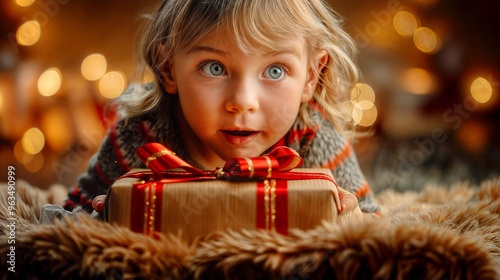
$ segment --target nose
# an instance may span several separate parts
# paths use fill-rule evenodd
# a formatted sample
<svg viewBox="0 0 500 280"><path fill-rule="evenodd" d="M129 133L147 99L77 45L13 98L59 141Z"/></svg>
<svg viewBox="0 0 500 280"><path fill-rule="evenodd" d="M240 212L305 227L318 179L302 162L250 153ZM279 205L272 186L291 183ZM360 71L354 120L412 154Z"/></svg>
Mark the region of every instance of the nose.
<svg viewBox="0 0 500 280"><path fill-rule="evenodd" d="M258 91L259 87L255 82L250 79L242 79L233 82L228 93L228 97L226 101L225 107L227 111L234 113L254 112L259 109L259 95Z"/></svg>

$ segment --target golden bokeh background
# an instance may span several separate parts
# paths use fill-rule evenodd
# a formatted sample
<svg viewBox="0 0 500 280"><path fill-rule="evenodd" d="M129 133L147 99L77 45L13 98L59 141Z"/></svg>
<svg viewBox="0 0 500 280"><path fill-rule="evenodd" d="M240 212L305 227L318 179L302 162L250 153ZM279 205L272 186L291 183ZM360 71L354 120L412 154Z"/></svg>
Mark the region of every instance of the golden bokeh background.
<svg viewBox="0 0 500 280"><path fill-rule="evenodd" d="M354 142L360 163L375 191L390 187L396 189L419 188L431 180L441 183L450 183L462 180L476 182L500 174L500 141L498 126L500 101L498 97L500 84L499 20L496 14L500 9L499 1L412 0L354 1L330 0L331 6L345 18L345 28L357 42L360 50L358 60L364 78L352 91L350 100L343 104L359 131L371 134ZM149 9L156 1L78 0L8 0L0 3L0 131L1 181L5 181L8 165L16 166L17 177L43 188L57 183L70 187L85 169L90 156L96 152L108 126L103 111L107 102L121 93L128 83L135 80L133 49L139 14Z"/></svg>

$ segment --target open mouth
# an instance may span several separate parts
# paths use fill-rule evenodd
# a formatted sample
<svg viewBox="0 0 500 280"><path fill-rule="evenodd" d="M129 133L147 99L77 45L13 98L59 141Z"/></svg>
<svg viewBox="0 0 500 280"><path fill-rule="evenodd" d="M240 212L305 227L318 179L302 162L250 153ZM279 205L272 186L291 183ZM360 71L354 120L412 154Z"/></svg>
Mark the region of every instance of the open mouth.
<svg viewBox="0 0 500 280"><path fill-rule="evenodd" d="M240 130L237 129L233 130L221 130L222 133L226 140L230 143L234 145L246 145L250 143L255 140L255 139L260 132L259 131L245 130Z"/></svg>
<svg viewBox="0 0 500 280"><path fill-rule="evenodd" d="M255 131L237 130L223 130L223 132L229 135L233 136L242 137L246 137L252 135L256 133Z"/></svg>

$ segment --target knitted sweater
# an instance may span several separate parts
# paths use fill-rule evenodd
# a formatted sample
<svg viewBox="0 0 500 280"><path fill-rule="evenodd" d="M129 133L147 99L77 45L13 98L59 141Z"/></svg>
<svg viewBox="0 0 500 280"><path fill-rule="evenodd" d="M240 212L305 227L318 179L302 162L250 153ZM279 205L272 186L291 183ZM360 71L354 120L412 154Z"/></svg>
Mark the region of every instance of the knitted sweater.
<svg viewBox="0 0 500 280"><path fill-rule="evenodd" d="M70 210L79 205L91 212L92 199L97 195L106 194L111 184L121 176L133 168L147 168L135 154L138 147L150 142L157 142L165 145L189 162L189 158L183 147L183 141L175 122L172 118L168 116L165 104L161 104L154 109L139 116L133 117L127 120L121 119L111 126L101 145L100 149L90 160L87 172L81 175L76 186L69 191L69 196L64 206L65 210ZM330 169L339 186L354 194L358 199L361 210L365 212L379 212L379 207L375 204L373 194L361 171L351 145L332 124L325 119L319 110L309 106L309 114L315 124L315 127L302 127L297 122L284 138L274 146L284 145L296 150L304 160L303 167L308 168L318 167ZM141 90L152 90L153 85L149 84L144 87L131 87L122 94L135 94L134 91Z"/></svg>

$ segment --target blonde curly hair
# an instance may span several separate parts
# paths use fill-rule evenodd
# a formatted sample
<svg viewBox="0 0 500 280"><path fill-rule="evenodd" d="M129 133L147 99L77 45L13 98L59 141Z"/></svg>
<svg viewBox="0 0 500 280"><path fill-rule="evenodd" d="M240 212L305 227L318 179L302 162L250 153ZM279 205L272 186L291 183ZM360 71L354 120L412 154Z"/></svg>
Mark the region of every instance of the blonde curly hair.
<svg viewBox="0 0 500 280"><path fill-rule="evenodd" d="M120 111L126 118L142 114L160 104L168 104L171 110L176 98L164 92L162 72L175 57L188 51L200 40L215 28L225 28L243 52L250 54L256 52L260 45L273 50L281 50L291 36L297 36L304 39L309 50L310 64L318 50L325 50L329 56L327 64L322 71L313 99L324 111L332 123L341 131L349 131L352 127L341 104L348 97L351 90L359 78L358 68L353 59L356 54L356 46L351 37L343 30L341 17L322 0L297 0L277 1L255 0L163 0L151 14L145 15L146 23L138 45L139 56L138 67L139 73L154 72L156 86L154 90L140 92L132 97L128 95L118 99ZM304 103L298 115L299 123L310 124L307 108Z"/></svg>

